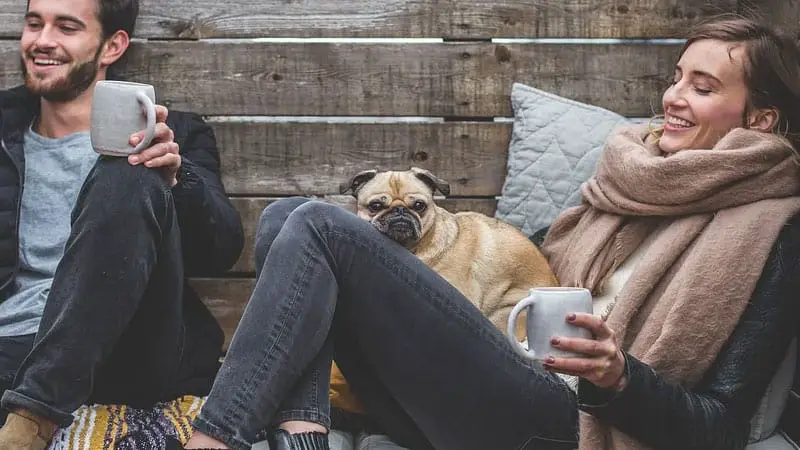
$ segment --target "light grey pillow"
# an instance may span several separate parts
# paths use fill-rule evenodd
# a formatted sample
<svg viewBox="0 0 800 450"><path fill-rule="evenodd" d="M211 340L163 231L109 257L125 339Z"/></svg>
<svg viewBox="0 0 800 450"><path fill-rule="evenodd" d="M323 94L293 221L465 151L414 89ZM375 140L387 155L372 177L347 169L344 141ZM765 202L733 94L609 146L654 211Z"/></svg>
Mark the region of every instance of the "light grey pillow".
<svg viewBox="0 0 800 450"><path fill-rule="evenodd" d="M580 200L579 188L593 173L605 140L613 128L629 122L625 117L608 110L568 99L516 82L512 88L511 97L514 119L508 155L507 174L497 208L495 217L516 226L529 235L550 224L564 208L578 204Z"/></svg>

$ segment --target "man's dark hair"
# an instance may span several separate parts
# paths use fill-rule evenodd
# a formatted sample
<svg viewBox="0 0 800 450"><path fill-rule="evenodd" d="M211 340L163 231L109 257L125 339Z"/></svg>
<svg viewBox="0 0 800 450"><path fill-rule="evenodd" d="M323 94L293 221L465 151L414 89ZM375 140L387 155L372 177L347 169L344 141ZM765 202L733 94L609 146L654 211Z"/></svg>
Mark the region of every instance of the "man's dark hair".
<svg viewBox="0 0 800 450"><path fill-rule="evenodd" d="M129 36L133 36L133 34L139 10L139 0L96 0L98 3L97 14L102 27L103 39L107 39L117 31L122 30L126 32Z"/></svg>
<svg viewBox="0 0 800 450"><path fill-rule="evenodd" d="M132 37L139 10L139 0L95 0L97 3L96 13L102 29L102 40L107 39L117 31L122 30ZM30 0L28 0L26 10L30 5Z"/></svg>

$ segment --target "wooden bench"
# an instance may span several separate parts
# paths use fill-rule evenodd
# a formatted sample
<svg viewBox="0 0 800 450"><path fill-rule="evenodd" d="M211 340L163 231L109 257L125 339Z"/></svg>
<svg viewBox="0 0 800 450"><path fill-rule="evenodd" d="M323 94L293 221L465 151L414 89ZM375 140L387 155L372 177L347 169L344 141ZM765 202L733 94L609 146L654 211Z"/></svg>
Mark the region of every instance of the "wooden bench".
<svg viewBox="0 0 800 450"><path fill-rule="evenodd" d="M155 84L160 104L201 113L214 127L221 152L224 183L243 219L248 242L240 260L225 278L191 280L229 335L233 332L254 284L252 244L258 214L274 198L292 195L318 195L337 201L339 183L363 168L407 168L410 164L428 168L452 183L452 195L440 204L451 210L476 210L492 215L505 178L507 149L511 128L510 87L515 80L576 100L598 105L631 117L648 117L659 109L661 92L670 78L679 41L652 42L647 39L677 38L700 19L722 12L765 11L774 21L798 26L800 5L784 0L547 0L536 2L517 0L472 1L464 0L335 0L308 2L277 0L143 0L126 74L129 79ZM0 0L0 89L19 84L18 43L26 1ZM800 397L795 393L782 422L784 429L800 441ZM794 389L800 392L800 375Z"/></svg>

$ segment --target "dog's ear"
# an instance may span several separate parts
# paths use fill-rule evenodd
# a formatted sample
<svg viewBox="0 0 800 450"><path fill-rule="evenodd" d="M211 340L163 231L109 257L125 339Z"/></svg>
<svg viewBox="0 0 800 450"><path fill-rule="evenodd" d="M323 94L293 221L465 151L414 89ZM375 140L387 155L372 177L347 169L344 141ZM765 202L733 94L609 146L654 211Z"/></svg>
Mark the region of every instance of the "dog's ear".
<svg viewBox="0 0 800 450"><path fill-rule="evenodd" d="M446 196L450 194L450 186L448 182L434 175L430 171L415 167L413 167L409 170L418 178L431 188L435 192L437 190Z"/></svg>
<svg viewBox="0 0 800 450"><path fill-rule="evenodd" d="M351 192L353 197L357 197L361 187L377 175L378 171L374 169L370 170L365 170L358 173L348 181L341 184L340 187L340 194L344 194Z"/></svg>

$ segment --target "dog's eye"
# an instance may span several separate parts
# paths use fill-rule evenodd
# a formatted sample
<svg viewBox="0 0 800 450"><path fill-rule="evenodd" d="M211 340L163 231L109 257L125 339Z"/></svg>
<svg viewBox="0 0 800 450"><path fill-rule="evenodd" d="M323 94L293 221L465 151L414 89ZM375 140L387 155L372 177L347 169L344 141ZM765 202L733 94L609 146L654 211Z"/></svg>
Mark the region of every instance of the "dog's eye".
<svg viewBox="0 0 800 450"><path fill-rule="evenodd" d="M375 213L383 209L383 203L380 201L376 200L374 201L373 201L368 204L368 208L370 212Z"/></svg>
<svg viewBox="0 0 800 450"><path fill-rule="evenodd" d="M420 200L416 200L412 205L412 209L417 212L421 212L425 210L427 206L426 203Z"/></svg>

